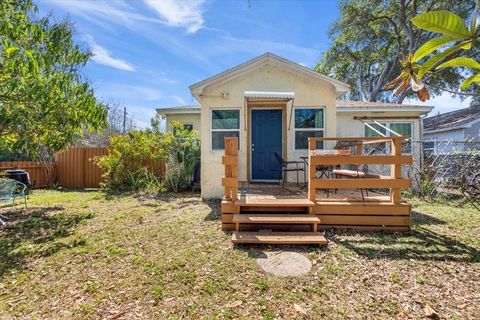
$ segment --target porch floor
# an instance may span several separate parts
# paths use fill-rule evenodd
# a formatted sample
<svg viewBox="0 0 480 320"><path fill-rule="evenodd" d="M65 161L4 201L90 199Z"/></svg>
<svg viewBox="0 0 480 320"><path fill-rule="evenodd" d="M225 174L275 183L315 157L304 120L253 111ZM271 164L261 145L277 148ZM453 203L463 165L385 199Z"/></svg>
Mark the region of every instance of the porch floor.
<svg viewBox="0 0 480 320"><path fill-rule="evenodd" d="M307 191L304 187L302 190L303 183L299 186L295 183L286 183L284 187L278 184L266 184L243 182L239 182L239 195L240 201L252 201L259 200L264 201L286 199L307 199ZM338 189L336 190L330 189L328 194L323 190L317 190L316 197L317 202L385 202L389 202L391 198L387 195L372 191L364 192L365 200L362 199L360 189Z"/></svg>

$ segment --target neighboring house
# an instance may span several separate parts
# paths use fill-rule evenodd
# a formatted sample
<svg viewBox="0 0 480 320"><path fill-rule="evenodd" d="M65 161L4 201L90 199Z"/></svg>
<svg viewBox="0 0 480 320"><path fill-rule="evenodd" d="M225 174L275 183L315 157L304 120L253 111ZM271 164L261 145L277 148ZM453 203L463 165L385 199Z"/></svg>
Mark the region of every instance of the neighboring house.
<svg viewBox="0 0 480 320"><path fill-rule="evenodd" d="M170 125L172 121L177 121L181 123L185 126L194 130L200 131L200 105L189 105L187 106L180 106L164 108L157 108L156 110L158 114L164 116L166 120L166 126L167 130L172 130Z"/></svg>
<svg viewBox="0 0 480 320"><path fill-rule="evenodd" d="M480 106L475 106L473 107L465 108L430 117L423 119L423 140L455 140L459 141L468 140L480 140Z"/></svg>
<svg viewBox="0 0 480 320"><path fill-rule="evenodd" d="M417 140L421 137L420 117L431 111L433 107L336 100L349 91L348 84L323 75L303 66L270 53L266 53L258 57L190 86L191 93L200 102L199 106L178 107L156 109L167 118L167 128L170 121L177 120L186 124L190 124L201 133L201 189L203 198L221 198L223 194L221 181L223 174L222 157L224 153L224 137L239 137L239 157L238 176L240 181L261 182L278 181L281 176L279 164L274 156L275 152L290 160L302 161L300 157L307 156L308 137L357 137L390 134L384 127ZM334 148L332 144L326 143L323 148ZM294 175L290 175L287 180L295 182Z"/></svg>

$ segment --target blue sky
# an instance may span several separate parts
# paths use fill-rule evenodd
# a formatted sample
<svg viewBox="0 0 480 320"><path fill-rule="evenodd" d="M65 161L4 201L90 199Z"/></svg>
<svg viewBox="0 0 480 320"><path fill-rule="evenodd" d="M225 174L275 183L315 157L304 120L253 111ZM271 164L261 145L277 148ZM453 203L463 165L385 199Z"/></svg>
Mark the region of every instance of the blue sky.
<svg viewBox="0 0 480 320"><path fill-rule="evenodd" d="M327 31L339 14L336 1L325 0L309 1L222 0L107 0L39 0L40 14L52 13L57 18L69 17L78 30L77 39L92 49L94 56L83 71L96 90L98 96L105 100L126 106L129 114L139 127L149 126L150 118L155 115L155 108L197 103L189 92L188 86L192 84L268 51L312 68L319 59L322 51L328 47ZM445 95L426 103L439 106L434 110L443 112L459 107L459 101ZM461 106L469 106L467 101Z"/></svg>

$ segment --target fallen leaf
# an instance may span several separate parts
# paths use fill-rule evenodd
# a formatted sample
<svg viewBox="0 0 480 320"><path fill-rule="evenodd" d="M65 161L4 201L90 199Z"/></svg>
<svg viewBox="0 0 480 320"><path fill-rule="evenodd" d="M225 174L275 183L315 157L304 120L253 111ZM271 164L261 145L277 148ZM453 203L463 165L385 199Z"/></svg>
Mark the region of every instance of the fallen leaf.
<svg viewBox="0 0 480 320"><path fill-rule="evenodd" d="M298 312L299 313L300 313L305 316L309 315L308 314L307 312L304 308L297 304L294 304L294 310Z"/></svg>
<svg viewBox="0 0 480 320"><path fill-rule="evenodd" d="M425 313L426 316L431 318L435 318L437 317L437 313L436 312L432 307L427 304L426 305L424 309Z"/></svg>
<svg viewBox="0 0 480 320"><path fill-rule="evenodd" d="M237 300L233 302L228 304L227 306L230 308L234 308L239 306L242 305L243 302L239 300Z"/></svg>

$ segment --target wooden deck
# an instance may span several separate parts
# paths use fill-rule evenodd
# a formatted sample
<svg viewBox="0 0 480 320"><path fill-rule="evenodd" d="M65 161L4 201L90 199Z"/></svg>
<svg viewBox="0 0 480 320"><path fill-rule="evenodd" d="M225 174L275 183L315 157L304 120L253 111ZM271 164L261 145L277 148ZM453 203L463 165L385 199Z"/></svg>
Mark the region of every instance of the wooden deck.
<svg viewBox="0 0 480 320"><path fill-rule="evenodd" d="M401 138L394 137L382 139L392 143L392 156L361 156L363 143L369 144L361 140L373 140L368 138L348 138L360 141L356 148L358 155L323 155L310 152L309 163L316 165L353 164L391 164L391 175L362 178L342 179L336 177L321 179L316 177L315 167L309 167L308 182L305 186L287 182L283 188L277 184L254 184L238 181L238 160L236 138L225 138L226 151L223 161L225 168L225 176L222 181L225 188L225 196L221 204L222 220L222 230L233 231L232 243L311 243L326 244L320 237L319 229L329 229L333 228L352 229L360 231L383 231L400 232L409 230L411 206L401 199L401 189L411 184L410 180L401 177L401 164L411 164L411 156L402 156L399 150ZM309 138L310 151L319 139L332 140L345 138ZM389 190L388 194L372 190Z"/></svg>

